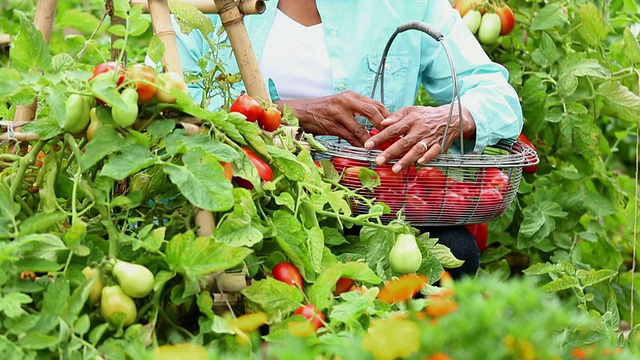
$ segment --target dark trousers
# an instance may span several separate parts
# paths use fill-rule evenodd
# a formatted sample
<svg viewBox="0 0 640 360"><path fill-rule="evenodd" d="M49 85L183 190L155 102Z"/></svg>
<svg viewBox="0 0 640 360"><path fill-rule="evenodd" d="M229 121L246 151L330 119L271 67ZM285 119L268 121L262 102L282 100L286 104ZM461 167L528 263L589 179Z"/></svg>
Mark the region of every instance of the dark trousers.
<svg viewBox="0 0 640 360"><path fill-rule="evenodd" d="M461 267L455 268L446 268L445 270L450 273L454 279L458 279L466 275L475 275L480 265L480 251L478 247L474 236L467 230L465 226L458 226L428 227L417 227L421 233L425 232L429 232L430 238L439 238L438 243L448 247L456 258L464 261Z"/></svg>

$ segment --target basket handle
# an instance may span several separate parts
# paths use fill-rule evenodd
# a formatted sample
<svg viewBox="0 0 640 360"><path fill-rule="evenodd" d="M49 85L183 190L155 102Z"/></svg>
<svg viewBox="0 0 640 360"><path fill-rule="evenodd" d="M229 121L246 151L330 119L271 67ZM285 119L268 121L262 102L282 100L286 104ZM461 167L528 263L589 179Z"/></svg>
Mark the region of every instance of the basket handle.
<svg viewBox="0 0 640 360"><path fill-rule="evenodd" d="M398 26L387 42L383 51L382 57L375 76L371 97L374 97L378 81L380 78L380 99L384 105L384 70L389 49L397 36L401 33L410 30L418 30L428 35L442 45L448 60L451 69L453 86L452 97L450 108L444 134L441 145L441 153L445 148L445 141L452 118L454 105L457 99L459 117L462 117L462 108L460 100L459 84L458 79L450 49L446 43L443 34L428 24L420 21L409 21ZM463 123L461 118L459 122L460 128L460 151L464 155L464 144Z"/></svg>

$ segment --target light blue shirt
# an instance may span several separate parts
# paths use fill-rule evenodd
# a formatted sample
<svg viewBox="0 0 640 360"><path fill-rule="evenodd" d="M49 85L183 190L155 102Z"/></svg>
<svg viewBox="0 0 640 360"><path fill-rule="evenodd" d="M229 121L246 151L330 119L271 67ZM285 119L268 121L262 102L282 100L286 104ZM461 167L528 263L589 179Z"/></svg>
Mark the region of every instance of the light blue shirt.
<svg viewBox="0 0 640 360"><path fill-rule="evenodd" d="M450 49L459 79L462 106L468 109L477 124L474 152L481 153L485 146L497 143L500 139L515 139L521 132L523 123L521 106L516 92L508 83L508 72L504 67L491 61L473 35L447 0L316 0L317 7L323 23L326 44L330 60L333 93L351 90L365 96L371 96L375 76L385 44L399 25L412 20L425 22L442 33ZM385 106L392 112L406 106L413 105L421 84L438 104L450 104L452 96L452 80L449 62L441 44L420 31L410 30L398 35L388 53L385 74ZM209 49L200 32L194 31L187 35L181 32L175 21L178 50L184 72L200 72L197 62ZM260 60L275 12L277 0L266 1L266 10L263 14L245 16L244 20L256 58ZM230 49L223 49L220 55L231 73L237 72L238 68ZM197 101L201 101L202 91L196 84L190 84L190 93ZM213 98L209 107L215 109L221 105L222 100ZM219 26L219 16L210 15L214 25ZM380 83L373 98L380 99ZM238 95L243 88L239 86L233 89Z"/></svg>

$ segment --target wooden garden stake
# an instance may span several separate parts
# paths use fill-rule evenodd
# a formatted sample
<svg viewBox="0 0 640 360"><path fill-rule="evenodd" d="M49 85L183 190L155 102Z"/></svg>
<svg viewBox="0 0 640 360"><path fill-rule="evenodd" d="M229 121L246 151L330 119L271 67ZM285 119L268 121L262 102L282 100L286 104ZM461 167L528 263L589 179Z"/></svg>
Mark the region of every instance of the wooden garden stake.
<svg viewBox="0 0 640 360"><path fill-rule="evenodd" d="M263 0L240 0L238 7L243 15L262 14L266 8L265 4ZM183 2L195 7L203 13L206 14L218 14L218 8L212 0L180 0ZM149 12L149 5L148 0L132 0L130 5L140 5L143 7L143 11Z"/></svg>
<svg viewBox="0 0 640 360"><path fill-rule="evenodd" d="M41 32L45 41L49 42L58 1L56 0L40 0L37 5L34 24L36 29ZM34 99L33 103L29 105L20 105L16 107L16 111L14 119L14 123L29 122L33 120L37 106L37 99ZM9 153L15 153L14 144L10 144ZM16 127L13 131L19 132L22 127ZM21 148L21 152L26 150L26 143Z"/></svg>
<svg viewBox="0 0 640 360"><path fill-rule="evenodd" d="M179 56L177 49L176 36L170 18L170 11L168 5L167 0L148 0L149 6L149 10L153 27L154 33L162 42L164 44L165 50L163 61L165 65L165 71L177 73L184 79L183 73Z"/></svg>

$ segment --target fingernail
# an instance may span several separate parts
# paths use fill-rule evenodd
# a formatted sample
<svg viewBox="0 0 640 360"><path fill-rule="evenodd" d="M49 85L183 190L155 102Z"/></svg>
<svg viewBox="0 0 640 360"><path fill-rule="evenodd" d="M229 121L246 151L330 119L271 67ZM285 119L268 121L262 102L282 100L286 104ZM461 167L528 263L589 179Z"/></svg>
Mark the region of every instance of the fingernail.
<svg viewBox="0 0 640 360"><path fill-rule="evenodd" d="M380 156L376 158L376 164L378 165L382 165L386 162L386 158L384 156Z"/></svg>
<svg viewBox="0 0 640 360"><path fill-rule="evenodd" d="M402 167L398 164L397 164L392 167L392 171L395 173L399 173L402 169Z"/></svg>
<svg viewBox="0 0 640 360"><path fill-rule="evenodd" d="M366 141L364 145L364 147L368 149L372 149L374 144L373 143L372 141Z"/></svg>

